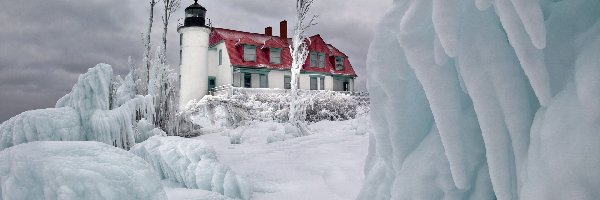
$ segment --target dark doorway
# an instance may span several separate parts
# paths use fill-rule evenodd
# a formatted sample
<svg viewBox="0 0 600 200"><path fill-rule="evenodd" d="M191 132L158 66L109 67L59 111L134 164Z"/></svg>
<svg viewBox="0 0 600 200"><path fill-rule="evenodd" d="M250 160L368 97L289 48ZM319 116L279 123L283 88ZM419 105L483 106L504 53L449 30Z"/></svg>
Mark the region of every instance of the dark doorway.
<svg viewBox="0 0 600 200"><path fill-rule="evenodd" d="M252 88L251 79L251 74L245 73L244 76L244 87L247 88Z"/></svg>

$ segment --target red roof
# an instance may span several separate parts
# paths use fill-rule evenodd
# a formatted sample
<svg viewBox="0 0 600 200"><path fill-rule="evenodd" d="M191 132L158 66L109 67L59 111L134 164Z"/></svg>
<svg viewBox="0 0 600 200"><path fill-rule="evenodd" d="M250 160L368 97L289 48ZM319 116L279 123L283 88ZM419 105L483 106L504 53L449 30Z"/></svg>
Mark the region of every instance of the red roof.
<svg viewBox="0 0 600 200"><path fill-rule="evenodd" d="M255 33L249 33L240 31L218 28L214 28L210 37L210 47L224 42L228 52L231 64L238 67L277 69L290 69L292 61L289 46L291 39L283 39L279 37ZM328 74L341 75L356 77L356 74L347 56L332 45L324 42L320 35L310 36L310 41L309 51L316 51L326 54L326 68L310 67L310 54L303 67L303 71L308 72L315 72ZM243 44L257 45L257 60L248 62L243 60ZM282 48L282 64L271 64L269 58L269 48ZM335 70L335 56L345 57L344 61L344 70Z"/></svg>

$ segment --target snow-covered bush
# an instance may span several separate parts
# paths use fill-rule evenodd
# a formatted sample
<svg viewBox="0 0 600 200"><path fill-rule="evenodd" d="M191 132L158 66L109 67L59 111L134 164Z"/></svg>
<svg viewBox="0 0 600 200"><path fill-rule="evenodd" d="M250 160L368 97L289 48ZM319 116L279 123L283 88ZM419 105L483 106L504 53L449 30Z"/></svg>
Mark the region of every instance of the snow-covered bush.
<svg viewBox="0 0 600 200"><path fill-rule="evenodd" d="M267 121L288 122L289 113L289 94L278 90L271 91L268 89L242 89L236 88L235 95L206 96L201 100L197 102L192 102L186 107L185 112L192 113L196 115L205 115L215 124L226 127L237 126L246 121L258 120L261 121ZM368 112L368 103L358 101L350 95L342 93L329 91L301 91L300 96L302 100L299 106L304 114L302 118L309 122L316 122L324 120L330 120L334 121L351 119L355 118L357 114L362 115Z"/></svg>
<svg viewBox="0 0 600 200"><path fill-rule="evenodd" d="M373 126L368 157L365 166L366 175L363 189L357 199L416 199L427 200L450 199L497 199L501 200L530 199L598 199L600 195L600 160L597 154L600 150L600 49L600 0L553 1L497 0L455 1L437 0L395 0L377 27L367 60L368 87L371 97L371 120Z"/></svg>
<svg viewBox="0 0 600 200"><path fill-rule="evenodd" d="M98 142L32 142L19 145L0 151L0 199L8 200L17 199L34 199L59 200L113 199L162 200L167 198L159 177L149 164L140 158L126 151Z"/></svg>
<svg viewBox="0 0 600 200"><path fill-rule="evenodd" d="M177 137L165 137L155 136L135 146L131 152L141 157L149 163L159 173L162 178L177 182L183 184L186 188L200 189L217 192L231 198L243 199L245 200L251 198L253 190L250 184L236 174L229 168L219 163L214 150L210 145L200 140Z"/></svg>
<svg viewBox="0 0 600 200"><path fill-rule="evenodd" d="M309 96L305 106L306 120L310 122L316 122L324 120L337 121L343 120L347 120L355 118L359 107L359 102L355 100L355 99L348 95L329 91L325 92L319 92Z"/></svg>

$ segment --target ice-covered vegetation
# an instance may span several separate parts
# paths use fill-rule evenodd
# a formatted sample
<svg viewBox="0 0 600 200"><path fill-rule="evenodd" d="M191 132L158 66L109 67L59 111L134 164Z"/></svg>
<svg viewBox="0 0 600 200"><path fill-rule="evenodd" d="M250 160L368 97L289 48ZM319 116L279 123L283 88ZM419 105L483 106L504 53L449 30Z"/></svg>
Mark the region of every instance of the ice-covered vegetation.
<svg viewBox="0 0 600 200"><path fill-rule="evenodd" d="M370 152L365 166L366 180L358 199L597 199L600 195L596 188L600 187L600 160L596 154L600 151L600 71L600 2L595 0L556 1L552 0L477 0L473 1L441 0L400 0L394 2L379 25L368 55L368 89L371 95L371 117L374 129L371 134Z"/></svg>
<svg viewBox="0 0 600 200"><path fill-rule="evenodd" d="M0 198L5 200L20 199L72 200L101 199L163 200L167 198L159 177L149 164L140 158L124 150L113 147L109 145L97 142L33 142L23 144L0 151Z"/></svg>
<svg viewBox="0 0 600 200"><path fill-rule="evenodd" d="M28 111L14 117L0 125L0 150L16 145L33 141L97 141L127 149L135 144L135 139L139 133L136 129L136 118L142 116L153 117L152 99L148 96L134 96L127 99L119 98L120 105L110 110L111 102L113 73L111 65L99 64L80 77L70 93L66 95L57 102L56 108Z"/></svg>
<svg viewBox="0 0 600 200"><path fill-rule="evenodd" d="M235 127L247 121L274 121L283 123L288 122L289 112L289 103L291 100L291 95L285 91L280 91L265 89L244 89L234 88L236 92L232 95L226 95L208 96L197 102L191 102L186 109L187 115L200 115L208 117L211 122L223 127ZM368 101L361 101L348 94L330 91L300 91L298 106L300 115L299 119L310 122L316 122L326 120L334 121L354 119L357 115L365 115L368 111Z"/></svg>
<svg viewBox="0 0 600 200"><path fill-rule="evenodd" d="M251 198L253 190L250 184L236 174L229 168L219 163L215 151L211 146L200 140L196 140L178 137L165 137L155 136L135 146L131 152L141 157L149 163L160 174L162 178L171 180L179 183L183 185L187 188L196 189L200 189L217 192L231 198L242 199L246 200Z"/></svg>

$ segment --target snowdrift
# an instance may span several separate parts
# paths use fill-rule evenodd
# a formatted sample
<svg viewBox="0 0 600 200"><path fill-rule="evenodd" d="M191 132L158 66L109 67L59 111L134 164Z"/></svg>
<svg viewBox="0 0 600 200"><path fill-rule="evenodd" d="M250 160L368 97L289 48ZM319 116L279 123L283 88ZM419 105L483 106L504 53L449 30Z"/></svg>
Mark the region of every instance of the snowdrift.
<svg viewBox="0 0 600 200"><path fill-rule="evenodd" d="M496 0L458 1L454 0L396 0L379 24L368 55L368 87L371 97L371 119L374 128L371 132L370 152L365 166L366 180L358 199L586 199L598 199L600 195L600 159L595 153L600 151L600 51L600 2L595 0L554 1Z"/></svg>
<svg viewBox="0 0 600 200"><path fill-rule="evenodd" d="M202 141L178 137L165 137L155 136L142 143L138 144L131 149L131 152L141 157L153 166L159 173L163 179L168 179L183 184L186 188L195 189L200 189L217 192L227 197L247 200L251 198L253 190L251 186L245 180L238 176L229 168L219 163L214 150L211 146Z"/></svg>
<svg viewBox="0 0 600 200"><path fill-rule="evenodd" d="M65 200L70 199L74 200L97 199L116 199L161 200L167 198L159 177L153 169L142 159L126 151L98 142L29 142L0 151L0 199L10 200L15 199L45 199L49 200L58 199Z"/></svg>
<svg viewBox="0 0 600 200"><path fill-rule="evenodd" d="M127 149L136 144L136 136L139 140L148 138L147 134L161 134L155 131L151 133L147 131L143 132L136 131L136 114L152 117L153 113L152 97L148 96L136 96L125 101L120 98L124 103L118 107L112 105L111 97L113 73L111 66L104 64L100 64L93 68L89 69L87 73L81 75L70 93L61 98L56 104L56 108L28 111L14 117L0 125L0 150L16 145L33 141L97 141ZM137 136L141 134L147 136Z"/></svg>

